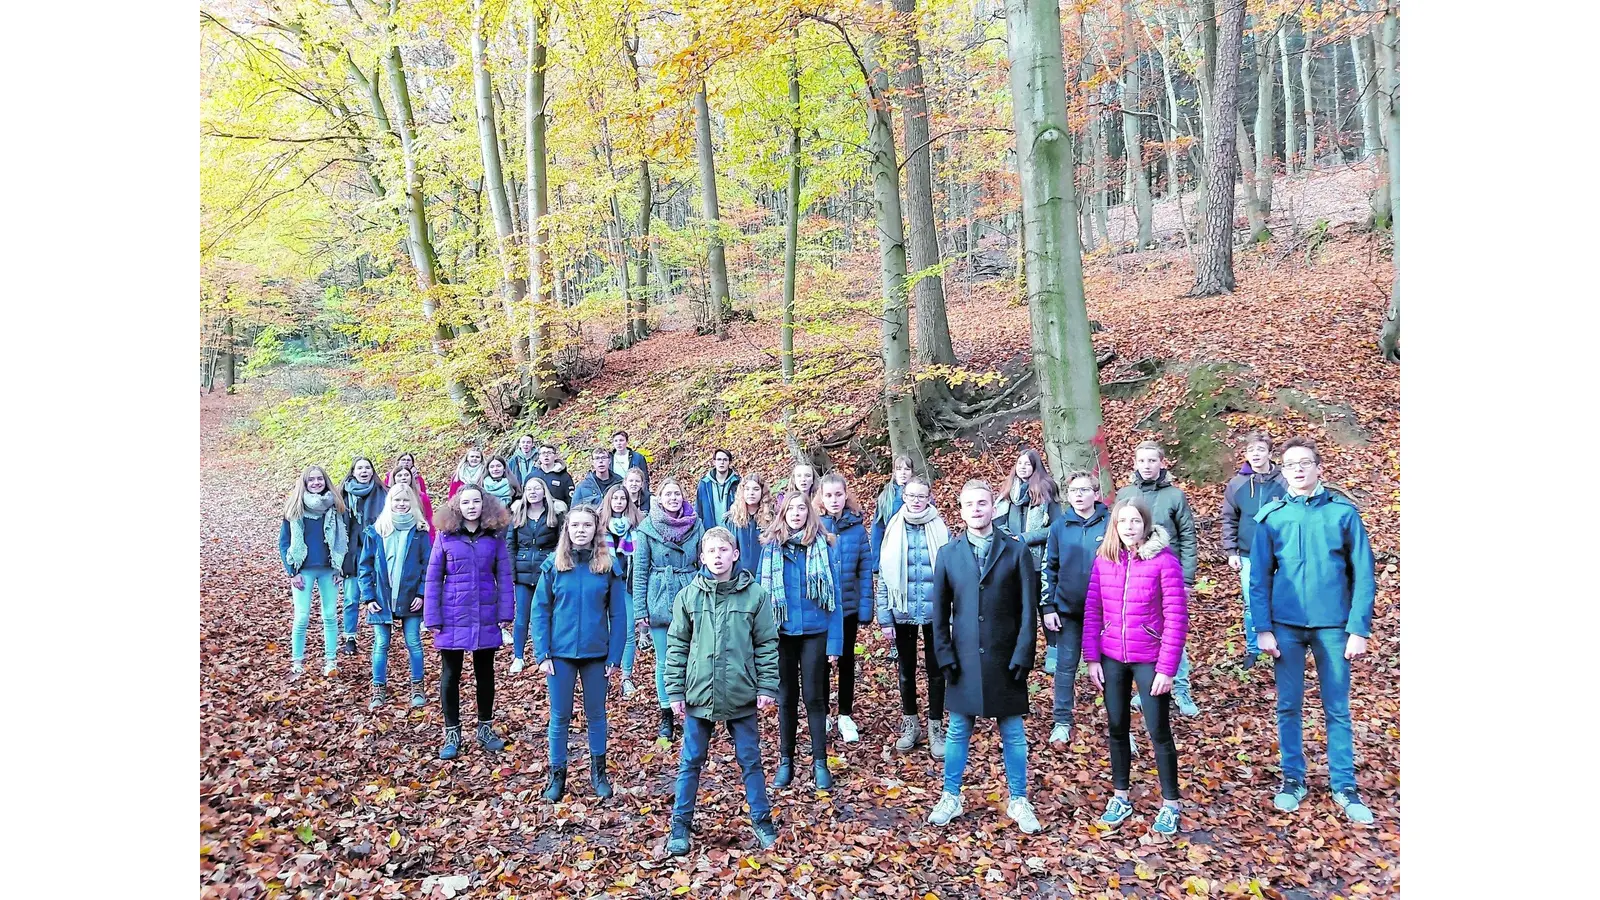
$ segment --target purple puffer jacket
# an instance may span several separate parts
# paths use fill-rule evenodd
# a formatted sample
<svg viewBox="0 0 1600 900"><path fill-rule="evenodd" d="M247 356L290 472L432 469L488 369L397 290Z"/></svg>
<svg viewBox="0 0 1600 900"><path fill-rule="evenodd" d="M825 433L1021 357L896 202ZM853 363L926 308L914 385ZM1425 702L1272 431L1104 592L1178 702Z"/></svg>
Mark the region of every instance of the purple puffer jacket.
<svg viewBox="0 0 1600 900"><path fill-rule="evenodd" d="M499 623L513 621L515 597L512 560L501 532L485 531L473 537L465 533L443 534L434 542L424 583L423 626L436 631L433 644L436 649L472 650L498 648L502 642Z"/></svg>
<svg viewBox="0 0 1600 900"><path fill-rule="evenodd" d="M1098 661L1103 655L1124 663L1155 663L1157 672L1172 677L1176 676L1188 628L1188 619L1182 565L1171 549L1164 549L1148 561L1124 552L1116 564L1096 555L1090 575L1084 615L1082 650L1085 661Z"/></svg>

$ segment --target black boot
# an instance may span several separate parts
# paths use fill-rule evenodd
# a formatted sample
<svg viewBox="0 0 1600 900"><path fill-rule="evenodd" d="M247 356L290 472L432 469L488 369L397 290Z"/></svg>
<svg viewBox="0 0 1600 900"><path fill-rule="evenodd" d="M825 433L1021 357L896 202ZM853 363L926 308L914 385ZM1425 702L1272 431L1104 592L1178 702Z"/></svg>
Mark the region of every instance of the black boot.
<svg viewBox="0 0 1600 900"><path fill-rule="evenodd" d="M607 774L606 755L602 754L592 755L590 760L591 778L591 783L597 798L604 800L610 798L613 794L613 786Z"/></svg>
<svg viewBox="0 0 1600 900"><path fill-rule="evenodd" d="M781 757L777 767L773 783L774 788L785 788L793 781L793 757Z"/></svg>
<svg viewBox="0 0 1600 900"><path fill-rule="evenodd" d="M815 787L820 790L830 790L833 786L833 780L826 761L816 761L813 765L813 770Z"/></svg>
<svg viewBox="0 0 1600 900"><path fill-rule="evenodd" d="M663 707L660 711L660 722L658 730L657 739L660 740L672 741L674 734L674 728L675 724L672 709Z"/></svg>
<svg viewBox="0 0 1600 900"><path fill-rule="evenodd" d="M559 767L550 769L549 778L549 783L542 796L546 800L553 803L558 802L564 797L567 775L567 767Z"/></svg>
<svg viewBox="0 0 1600 900"><path fill-rule="evenodd" d="M691 842L689 822L675 818L672 821L670 837L666 845L666 850L669 856L683 856L689 852Z"/></svg>

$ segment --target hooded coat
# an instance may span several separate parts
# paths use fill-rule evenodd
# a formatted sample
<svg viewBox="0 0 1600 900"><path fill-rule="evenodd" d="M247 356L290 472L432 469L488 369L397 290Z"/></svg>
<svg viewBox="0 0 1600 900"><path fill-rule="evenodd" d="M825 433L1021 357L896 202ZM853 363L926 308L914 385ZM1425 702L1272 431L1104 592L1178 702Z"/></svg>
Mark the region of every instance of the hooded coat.
<svg viewBox="0 0 1600 900"><path fill-rule="evenodd" d="M1040 604L1043 612L1055 612L1067 619L1081 622L1091 572L1096 554L1109 526L1109 508L1097 500L1087 519L1082 517L1070 507L1062 511L1050 528L1041 576Z"/></svg>
<svg viewBox="0 0 1600 900"><path fill-rule="evenodd" d="M1370 637L1375 595L1374 560L1368 535L1357 509L1348 498L1319 484L1310 498L1287 495L1272 500L1258 512L1251 550L1250 600L1253 625L1258 633L1271 630L1274 624L1312 628L1339 627L1354 635Z"/></svg>
<svg viewBox="0 0 1600 900"><path fill-rule="evenodd" d="M1167 469L1162 469L1155 480L1148 482L1135 473L1133 482L1119 491L1117 495L1118 500L1141 494L1150 506L1155 525L1160 525L1166 530L1182 566L1185 584L1191 585L1195 582L1198 560L1197 532L1193 512L1183 491L1171 483Z"/></svg>
<svg viewBox="0 0 1600 900"><path fill-rule="evenodd" d="M1170 549L1163 549L1149 559L1123 550L1116 563L1096 556L1090 578L1083 618L1083 659L1096 663L1103 656L1125 663L1154 663L1159 674L1175 677L1179 667L1188 628L1186 593L1180 562Z"/></svg>
<svg viewBox="0 0 1600 900"><path fill-rule="evenodd" d="M1281 470L1269 462L1267 472L1256 473L1248 462L1244 463L1238 474L1231 478L1224 489L1222 513L1222 549L1229 554L1249 556L1255 529L1255 516L1267 503L1288 493Z"/></svg>
<svg viewBox="0 0 1600 900"><path fill-rule="evenodd" d="M718 583L703 569L674 597L667 637L665 680L668 701L687 703L687 715L719 722L754 715L758 696L779 697L778 631L773 607L765 591L748 572L736 570L728 581Z"/></svg>
<svg viewBox="0 0 1600 900"><path fill-rule="evenodd" d="M720 497L723 510L731 509L737 498L741 478L737 472L730 470L727 480L720 483L716 480L714 470L709 470L698 482L695 506L703 528L708 530L718 525L715 500Z"/></svg>
<svg viewBox="0 0 1600 900"><path fill-rule="evenodd" d="M514 621L515 599L512 561L502 533L492 530L439 535L433 544L424 585L423 625L436 632L433 643L436 649L478 650L498 648L502 642L500 623Z"/></svg>

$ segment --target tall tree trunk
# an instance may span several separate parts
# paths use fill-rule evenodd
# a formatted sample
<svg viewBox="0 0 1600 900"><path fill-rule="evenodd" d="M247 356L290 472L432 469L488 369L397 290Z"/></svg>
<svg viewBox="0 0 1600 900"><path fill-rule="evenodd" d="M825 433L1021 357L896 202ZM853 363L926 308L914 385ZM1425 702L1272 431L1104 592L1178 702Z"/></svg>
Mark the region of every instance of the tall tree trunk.
<svg viewBox="0 0 1600 900"><path fill-rule="evenodd" d="M1245 212L1252 236L1267 233L1267 222L1262 213L1254 178L1247 175L1241 181ZM1250 174L1256 170L1256 164L1250 140L1236 140L1237 153L1241 172ZM1235 110L1235 126L1238 133L1247 133L1241 108L1236 103Z"/></svg>
<svg viewBox="0 0 1600 900"><path fill-rule="evenodd" d="M1136 249L1143 249L1153 243L1153 205L1148 173L1143 161L1142 129L1143 119L1137 114L1140 109L1139 54L1137 39L1133 24L1136 14L1131 0L1124 3L1123 28L1124 54L1127 61L1122 86L1121 104L1123 109L1122 123L1128 179L1133 187L1133 199L1137 224Z"/></svg>
<svg viewBox="0 0 1600 900"><path fill-rule="evenodd" d="M516 273L514 254L516 228L510 205L501 161L499 131L494 111L493 88L485 63L485 49L483 0L473 0L471 51L475 107L484 175L483 180L488 196L497 237L496 248L502 271L502 301L511 336L511 354L514 365L521 371L527 364L527 342L525 336L515 327L520 309L527 299L527 280Z"/></svg>
<svg viewBox="0 0 1600 900"><path fill-rule="evenodd" d="M385 67L396 102L406 184L408 244L418 283L423 295L422 305L424 317L434 328L431 348L441 372L447 392L459 411L466 414L469 398L465 387L449 372L446 343L453 335L447 324L439 320L436 288L439 282L439 263L432 241L426 215L426 202L421 174L417 164L414 116L399 46L391 45L385 57Z"/></svg>
<svg viewBox="0 0 1600 900"><path fill-rule="evenodd" d="M1286 175L1298 170L1300 148L1299 129L1299 118L1296 112L1294 82L1291 72L1292 57L1289 48L1289 20L1284 16L1277 29L1276 39L1281 67L1285 126L1284 131L1284 158Z"/></svg>
<svg viewBox="0 0 1600 900"><path fill-rule="evenodd" d="M1165 155L1168 174L1168 187L1167 196L1177 198L1182 194L1178 163L1180 154L1176 146L1179 133L1180 113L1175 86L1171 71L1170 50L1170 36L1164 34L1160 54L1165 96L1167 103L1167 119L1163 129L1167 150Z"/></svg>
<svg viewBox="0 0 1600 900"><path fill-rule="evenodd" d="M1356 104L1362 125L1362 159L1370 158L1383 149L1378 118L1376 91L1372 81L1373 55L1371 34L1358 33L1351 35L1349 39L1356 82Z"/></svg>
<svg viewBox="0 0 1600 900"><path fill-rule="evenodd" d="M1392 174L1396 169L1388 153L1390 104L1387 96L1393 75L1388 69L1388 58L1380 31L1384 23L1374 23L1367 39L1375 54L1371 59L1373 84L1369 88L1373 112L1373 121L1377 124L1383 144L1377 154L1379 182L1370 201L1376 226L1387 228L1393 225L1394 190Z"/></svg>
<svg viewBox="0 0 1600 900"><path fill-rule="evenodd" d="M1040 416L1046 453L1053 472L1069 472L1083 467L1097 474L1106 492L1111 488L1110 468L1105 449L1098 376L1085 301L1073 174L1074 157L1067 113L1059 6L1054 0L1006 0L1008 48L1017 151L1022 163L1022 215L1033 235L1027 285L1032 333L1033 370L1040 388Z"/></svg>
<svg viewBox="0 0 1600 900"><path fill-rule="evenodd" d="M893 454L909 456L914 471L927 474L928 468L916 415L913 388L909 375L911 356L911 330L907 306L907 258L898 175L897 155L888 96L889 78L877 61L880 38L875 32L870 34L863 56L864 98L869 136L874 216L879 246L883 293L881 331L884 372L883 386L887 429Z"/></svg>
<svg viewBox="0 0 1600 900"><path fill-rule="evenodd" d="M234 318L230 313L225 320L224 329L222 359L222 367L224 378L225 393L230 395L234 393L236 381Z"/></svg>
<svg viewBox="0 0 1600 900"><path fill-rule="evenodd" d="M653 186L646 149L645 118L635 106L635 113L638 117L639 168L637 194L638 205L637 234L631 251L635 269L628 306L628 330L633 341L643 340L648 336L649 278L649 264L651 252L649 241L653 205L652 192ZM623 48L632 73L634 98L636 105L642 91L641 74L637 56L639 37L628 18L629 30L624 33Z"/></svg>
<svg viewBox="0 0 1600 900"><path fill-rule="evenodd" d="M917 320L917 357L920 364L957 365L949 330L942 276L933 271L940 263L937 223L934 212L929 117L919 41L916 35L916 0L893 0L894 7L900 15L908 58L898 68L905 146L905 193L911 271L919 273L913 289Z"/></svg>
<svg viewBox="0 0 1600 900"><path fill-rule="evenodd" d="M1232 260L1234 196L1233 184L1237 166L1235 122L1238 98L1238 72L1241 50L1245 0L1224 0L1219 24L1214 84L1213 135L1206 154L1208 198L1195 282L1190 295L1205 296L1231 292L1235 285Z"/></svg>
<svg viewBox="0 0 1600 900"><path fill-rule="evenodd" d="M789 100L791 109L790 151L787 197L783 294L782 301L782 322L780 334L782 379L784 383L791 383L794 375L794 311L797 283L798 225L800 210L801 169L800 82L796 48L792 46L788 77ZM798 32L797 28L792 38L797 44Z"/></svg>
<svg viewBox="0 0 1600 900"><path fill-rule="evenodd" d="M702 213L709 231L708 256L709 277L712 297L710 305L711 325L719 337L725 337L727 313L731 312L731 299L721 231L719 209L708 102L703 80L693 98L696 127L697 154L701 184Z"/></svg>
<svg viewBox="0 0 1600 900"><path fill-rule="evenodd" d="M1401 273L1400 152L1400 84L1398 68L1400 56L1400 25L1395 5L1390 1L1382 21L1382 35L1379 50L1383 60L1382 67L1384 77L1380 84L1385 93L1383 112L1391 209L1392 253L1394 276L1390 302L1380 334L1379 346L1386 359L1398 362L1400 355L1400 277Z"/></svg>
<svg viewBox="0 0 1600 900"><path fill-rule="evenodd" d="M1316 155L1316 135L1314 115L1313 65L1315 53L1314 45L1315 37L1314 26L1302 24L1303 45L1300 63L1301 93L1301 108L1304 115L1304 125L1302 131L1304 142L1304 152L1302 156L1302 168L1310 169L1315 167Z"/></svg>
<svg viewBox="0 0 1600 900"><path fill-rule="evenodd" d="M1274 174L1274 57L1277 45L1273 36L1257 34L1256 38L1257 106L1254 128L1255 176L1257 218L1252 218L1252 239L1259 242L1267 240L1270 236L1269 223L1271 215Z"/></svg>
<svg viewBox="0 0 1600 900"><path fill-rule="evenodd" d="M1334 157L1334 162L1340 164L1344 162L1342 135L1344 128L1342 102L1341 64L1339 59L1341 43L1334 39L1328 44L1331 66L1331 76L1330 105L1332 118L1330 127L1332 144L1330 156Z"/></svg>
<svg viewBox="0 0 1600 900"><path fill-rule="evenodd" d="M526 218L521 207L520 186L515 174L515 169L506 136L509 130L509 125L502 124L502 119L509 118L499 86L494 86L494 97L496 132L499 143L499 151L505 176L505 186L514 228L518 234L526 227Z"/></svg>
<svg viewBox="0 0 1600 900"><path fill-rule="evenodd" d="M1093 106L1089 124L1092 154L1093 200L1093 223L1105 243L1110 243L1108 210L1109 200L1107 185L1109 178L1109 152L1106 131L1107 126L1103 102L1097 99Z"/></svg>
<svg viewBox="0 0 1600 900"><path fill-rule="evenodd" d="M549 354L549 320L553 313L554 280L549 252L549 223L550 207L546 152L546 73L547 51L541 29L545 19L541 0L530 0L528 17L529 49L525 80L525 160L529 193L528 266L531 295L528 324L530 368L530 390L535 400L549 404L557 376Z"/></svg>

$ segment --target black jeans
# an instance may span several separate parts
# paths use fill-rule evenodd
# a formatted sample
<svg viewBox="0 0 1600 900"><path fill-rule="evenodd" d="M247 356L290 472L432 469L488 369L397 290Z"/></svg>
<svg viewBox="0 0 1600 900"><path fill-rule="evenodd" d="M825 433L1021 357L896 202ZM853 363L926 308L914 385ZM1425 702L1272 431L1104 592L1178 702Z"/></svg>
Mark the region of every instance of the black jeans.
<svg viewBox="0 0 1600 900"><path fill-rule="evenodd" d="M895 636L898 658L899 687L904 715L918 715L916 678L917 658L917 642L919 629L922 637L924 662L928 679L928 715L930 722L941 720L944 716L945 682L943 673L938 665L933 646L933 627L931 623L925 625L895 624Z"/></svg>
<svg viewBox="0 0 1600 900"><path fill-rule="evenodd" d="M441 662L440 694L446 726L460 726L459 693L465 650L440 649ZM494 662L495 648L476 650L472 652L478 720L483 723L493 721L494 689Z"/></svg>
<svg viewBox="0 0 1600 900"><path fill-rule="evenodd" d="M856 664L855 649L859 628L859 617L853 614L845 614L843 618L843 652L838 662L838 711L841 716L853 716L853 700L856 676Z"/></svg>
<svg viewBox="0 0 1600 900"><path fill-rule="evenodd" d="M1156 672L1154 663L1123 663L1107 656L1101 656L1114 786L1118 790L1128 790L1130 783L1131 753L1129 742L1132 687L1137 683L1145 720L1153 747L1164 800L1179 799L1177 750L1170 725L1171 692L1157 696L1151 695L1151 686Z"/></svg>
<svg viewBox="0 0 1600 900"><path fill-rule="evenodd" d="M802 695L806 711L813 762L825 762L827 751L826 721L828 701L829 667L826 651L827 635L823 633L812 635L789 635L779 633L780 684L779 689L779 758L792 759L795 754L798 723L798 708Z"/></svg>

